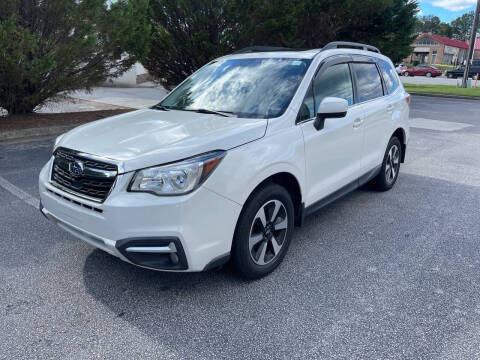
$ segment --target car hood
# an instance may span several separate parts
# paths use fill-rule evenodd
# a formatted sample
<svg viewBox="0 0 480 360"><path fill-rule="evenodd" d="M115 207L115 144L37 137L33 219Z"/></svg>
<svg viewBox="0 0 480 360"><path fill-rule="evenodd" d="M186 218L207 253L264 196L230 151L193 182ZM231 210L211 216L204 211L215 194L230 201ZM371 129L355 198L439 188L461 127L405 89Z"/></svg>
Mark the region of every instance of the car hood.
<svg viewBox="0 0 480 360"><path fill-rule="evenodd" d="M258 139L264 136L267 124L267 119L252 119L220 116L215 114L203 114L194 112L173 110L167 111L145 109L119 115L82 125L69 131L61 137L56 145L86 153L104 157L121 162L123 172L127 172L183 159L200 154L215 150L227 150Z"/></svg>

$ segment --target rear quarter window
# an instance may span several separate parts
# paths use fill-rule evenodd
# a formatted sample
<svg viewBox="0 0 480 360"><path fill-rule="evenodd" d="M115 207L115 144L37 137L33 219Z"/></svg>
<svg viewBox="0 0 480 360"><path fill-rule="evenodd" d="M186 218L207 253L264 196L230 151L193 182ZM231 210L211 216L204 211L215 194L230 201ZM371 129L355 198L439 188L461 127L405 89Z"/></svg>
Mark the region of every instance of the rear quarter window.
<svg viewBox="0 0 480 360"><path fill-rule="evenodd" d="M399 86L398 79L396 75L395 71L391 65L387 62L382 60L379 63L380 70L386 87L386 92L389 94L393 93L398 87Z"/></svg>

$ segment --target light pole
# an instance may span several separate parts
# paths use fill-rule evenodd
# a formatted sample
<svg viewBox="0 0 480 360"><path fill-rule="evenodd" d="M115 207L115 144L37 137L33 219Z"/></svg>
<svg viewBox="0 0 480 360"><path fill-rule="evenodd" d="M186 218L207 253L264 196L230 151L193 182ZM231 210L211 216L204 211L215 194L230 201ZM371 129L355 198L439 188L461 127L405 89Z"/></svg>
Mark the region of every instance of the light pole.
<svg viewBox="0 0 480 360"><path fill-rule="evenodd" d="M465 88L467 87L467 81L471 63L471 60L473 56L475 45L476 40L476 36L479 20L480 4L480 0L477 0L476 10L475 13L471 35L467 59L464 74L462 83L462 87Z"/></svg>

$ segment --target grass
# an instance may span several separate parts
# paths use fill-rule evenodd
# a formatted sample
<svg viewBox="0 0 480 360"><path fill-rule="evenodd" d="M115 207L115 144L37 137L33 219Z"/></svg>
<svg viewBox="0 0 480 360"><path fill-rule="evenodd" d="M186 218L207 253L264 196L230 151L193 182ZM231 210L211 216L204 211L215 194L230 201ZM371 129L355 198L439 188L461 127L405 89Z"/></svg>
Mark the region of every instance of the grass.
<svg viewBox="0 0 480 360"><path fill-rule="evenodd" d="M433 94L442 95L459 96L463 96L476 97L480 98L480 87L474 88L460 88L455 86L449 85L441 85L419 84L409 84L403 83L404 87L406 91L410 93ZM478 85L480 86L480 81Z"/></svg>
<svg viewBox="0 0 480 360"><path fill-rule="evenodd" d="M431 65L438 68L443 71L450 69L453 69L459 67L457 66L452 65L438 64L433 64L435 65Z"/></svg>

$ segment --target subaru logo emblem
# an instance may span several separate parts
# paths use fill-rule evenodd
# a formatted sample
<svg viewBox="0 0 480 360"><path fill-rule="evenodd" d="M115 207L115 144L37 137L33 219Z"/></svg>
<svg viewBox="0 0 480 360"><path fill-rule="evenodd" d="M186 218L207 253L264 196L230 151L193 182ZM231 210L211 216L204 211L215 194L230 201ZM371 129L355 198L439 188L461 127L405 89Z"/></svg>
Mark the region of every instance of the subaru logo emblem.
<svg viewBox="0 0 480 360"><path fill-rule="evenodd" d="M83 174L84 168L84 163L78 160L72 161L74 162L69 163L69 170L70 174L76 177L77 177Z"/></svg>

